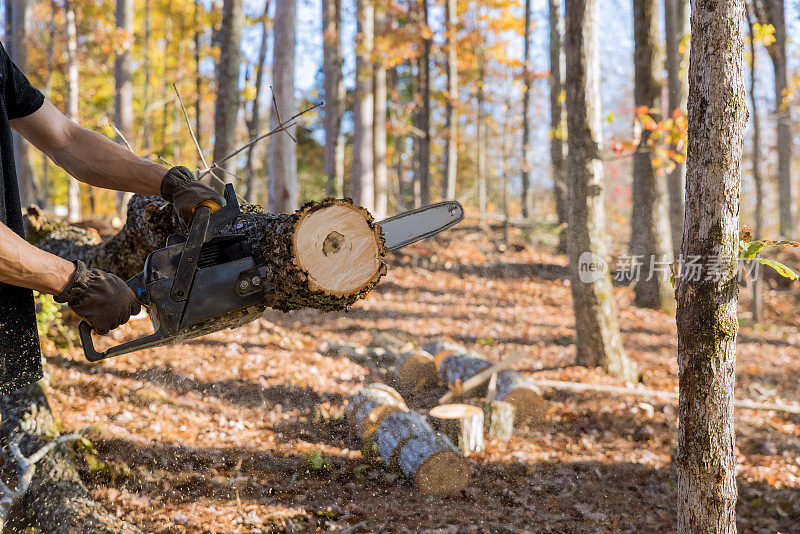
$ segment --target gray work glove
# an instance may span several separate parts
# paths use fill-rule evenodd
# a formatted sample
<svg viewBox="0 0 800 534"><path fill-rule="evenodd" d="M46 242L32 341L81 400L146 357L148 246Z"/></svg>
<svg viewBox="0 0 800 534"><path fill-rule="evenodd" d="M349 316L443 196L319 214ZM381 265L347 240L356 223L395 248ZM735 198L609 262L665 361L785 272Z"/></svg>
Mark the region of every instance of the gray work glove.
<svg viewBox="0 0 800 534"><path fill-rule="evenodd" d="M141 306L132 291L122 279L113 274L94 268L90 269L83 262L75 260L76 269L66 287L61 294L53 297L55 301L61 303L67 303L73 311L87 321L98 334L105 334L128 321L131 316L139 313Z"/></svg>
<svg viewBox="0 0 800 534"><path fill-rule="evenodd" d="M173 204L180 218L189 227L195 211L200 206L208 206L212 213L218 210L226 204L224 197L211 187L199 182L188 168L181 166L170 168L163 179L160 187L161 195L164 199Z"/></svg>

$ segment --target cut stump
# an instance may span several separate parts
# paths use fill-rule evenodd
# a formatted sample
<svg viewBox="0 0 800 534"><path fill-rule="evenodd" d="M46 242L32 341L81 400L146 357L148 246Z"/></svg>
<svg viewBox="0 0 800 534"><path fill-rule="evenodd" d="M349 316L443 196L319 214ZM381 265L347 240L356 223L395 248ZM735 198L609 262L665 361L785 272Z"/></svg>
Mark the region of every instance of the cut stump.
<svg viewBox="0 0 800 534"><path fill-rule="evenodd" d="M463 490L469 483L469 467L460 453L447 437L439 433L426 433L411 437L401 449L397 457L398 465L403 474L414 481L420 491L427 494L443 495Z"/></svg>
<svg viewBox="0 0 800 534"><path fill-rule="evenodd" d="M433 407L429 413L434 428L449 438L461 451L465 456L483 451L485 447L484 440L484 413L481 408L466 404L447 404Z"/></svg>
<svg viewBox="0 0 800 534"><path fill-rule="evenodd" d="M468 403L479 408L483 411L484 419L484 430L487 437L504 441L508 441L511 437L513 433L513 427L515 415L515 409L513 405L507 402L501 401L471 400Z"/></svg>
<svg viewBox="0 0 800 534"><path fill-rule="evenodd" d="M517 419L522 420L528 420L534 422L543 422L547 416L548 407L539 389L524 376L517 371L509 370L497 373L497 387L495 399L506 402L514 406Z"/></svg>
<svg viewBox="0 0 800 534"><path fill-rule="evenodd" d="M426 352L422 351L414 351L407 353L401 354L397 357L396 372L397 383L401 388L418 391L437 385L438 379L434 358Z"/></svg>

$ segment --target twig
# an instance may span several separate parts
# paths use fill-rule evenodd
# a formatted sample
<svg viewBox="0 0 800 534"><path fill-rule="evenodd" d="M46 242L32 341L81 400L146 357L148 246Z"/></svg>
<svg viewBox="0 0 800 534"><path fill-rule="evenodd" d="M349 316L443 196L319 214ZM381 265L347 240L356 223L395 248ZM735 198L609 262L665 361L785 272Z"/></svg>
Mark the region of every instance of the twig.
<svg viewBox="0 0 800 534"><path fill-rule="evenodd" d="M169 167L170 167L174 166L164 158L160 152L157 155L159 160Z"/></svg>
<svg viewBox="0 0 800 534"><path fill-rule="evenodd" d="M129 150L131 152L135 154L135 152L131 145L127 139L123 134L117 127L113 122L109 121L109 123L114 130L116 134L120 137L126 146Z"/></svg>
<svg viewBox="0 0 800 534"><path fill-rule="evenodd" d="M674 401L678 400L679 394L675 392L643 389L638 389L598 384L561 381L542 379L531 379L527 381L535 386L578 391L592 391L622 395L629 395L641 397L670 399ZM745 399L743 400L734 400L734 406L738 408L764 411L771 410L794 414L800 414L800 406L777 403L763 403Z"/></svg>
<svg viewBox="0 0 800 534"><path fill-rule="evenodd" d="M15 489L11 489L4 481L0 480L0 531L2 531L12 507L27 493L36 470L36 465L44 456L63 443L83 438L78 434L70 434L56 439L46 444L27 458L21 451L18 438L9 445L12 459L16 464L19 473L19 480Z"/></svg>
<svg viewBox="0 0 800 534"><path fill-rule="evenodd" d="M274 94L274 90L271 85L270 88L272 95L273 108L277 117L279 125L283 125L283 122L280 115L279 110L276 99ZM286 132L289 137L297 144L297 140L285 127L281 129Z"/></svg>
<svg viewBox="0 0 800 534"><path fill-rule="evenodd" d="M175 83L173 83L173 87L177 96L193 142L196 148L202 164L204 168L208 168L203 152L198 142L192 127L188 114L181 96L177 88Z"/></svg>

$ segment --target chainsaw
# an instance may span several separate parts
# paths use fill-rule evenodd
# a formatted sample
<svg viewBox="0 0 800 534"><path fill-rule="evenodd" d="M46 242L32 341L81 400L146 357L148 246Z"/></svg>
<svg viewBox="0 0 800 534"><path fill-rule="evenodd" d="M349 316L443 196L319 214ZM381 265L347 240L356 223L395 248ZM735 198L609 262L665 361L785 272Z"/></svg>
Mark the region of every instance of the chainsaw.
<svg viewBox="0 0 800 534"><path fill-rule="evenodd" d="M187 235L174 234L167 238L165 247L151 252L147 257L142 271L128 280L127 284L148 313L155 333L100 351L95 350L90 323L80 321L79 333L86 358L92 362L148 348L156 347L197 337L227 328L235 328L255 320L266 310L266 296L273 288L266 280L266 268L258 264L242 235L220 235L220 231L237 219L242 212L232 185L227 183L224 194L227 205L213 213L205 205L197 208ZM445 201L405 212L379 222L387 249L394 250L434 235L455 225L464 218L464 209L457 201Z"/></svg>

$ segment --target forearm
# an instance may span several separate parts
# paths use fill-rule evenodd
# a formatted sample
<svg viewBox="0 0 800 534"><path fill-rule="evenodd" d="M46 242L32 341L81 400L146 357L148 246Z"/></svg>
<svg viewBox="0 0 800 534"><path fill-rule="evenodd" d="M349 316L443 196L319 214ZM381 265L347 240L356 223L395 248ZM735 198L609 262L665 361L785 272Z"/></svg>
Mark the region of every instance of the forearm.
<svg viewBox="0 0 800 534"><path fill-rule="evenodd" d="M154 195L159 195L161 181L168 169L163 166L136 155L124 147L97 133L76 125L70 132L67 143L59 147L52 147L45 152L54 162L80 181L96 186L109 189Z"/></svg>
<svg viewBox="0 0 800 534"><path fill-rule="evenodd" d="M35 247L23 239L4 224L0 223L0 282L31 289L44 293L53 294L59 294L66 286L75 268L74 264L57 256L43 251Z"/></svg>

